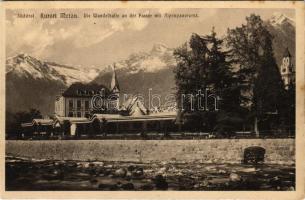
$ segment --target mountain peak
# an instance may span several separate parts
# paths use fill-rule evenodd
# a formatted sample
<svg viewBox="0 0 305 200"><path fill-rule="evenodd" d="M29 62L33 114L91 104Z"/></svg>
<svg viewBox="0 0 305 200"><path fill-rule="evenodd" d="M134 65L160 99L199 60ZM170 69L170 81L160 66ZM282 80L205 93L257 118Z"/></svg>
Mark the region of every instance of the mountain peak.
<svg viewBox="0 0 305 200"><path fill-rule="evenodd" d="M17 57L23 58L27 58L32 57L26 53L21 53L16 56Z"/></svg>
<svg viewBox="0 0 305 200"><path fill-rule="evenodd" d="M15 56L16 57L25 58L29 56L29 55L25 53L21 53Z"/></svg>
<svg viewBox="0 0 305 200"><path fill-rule="evenodd" d="M274 26L280 26L284 24L289 24L294 26L295 24L294 20L281 13L274 13L272 17L269 20L270 24Z"/></svg>
<svg viewBox="0 0 305 200"><path fill-rule="evenodd" d="M29 55L25 53L20 53L16 55L8 58L5 60L8 62L12 62L17 60L21 61L25 61L27 59L36 59L34 58Z"/></svg>
<svg viewBox="0 0 305 200"><path fill-rule="evenodd" d="M25 53L21 53L13 57L7 58L6 63L6 73L14 74L19 77L22 77L36 79L41 79L59 81L66 85L70 85L75 82L88 82L95 78L98 74L96 69L79 68L70 66L62 65L52 62L48 62L42 61Z"/></svg>
<svg viewBox="0 0 305 200"><path fill-rule="evenodd" d="M152 53L162 54L167 51L170 50L165 44L159 43L157 43L153 45L151 52Z"/></svg>

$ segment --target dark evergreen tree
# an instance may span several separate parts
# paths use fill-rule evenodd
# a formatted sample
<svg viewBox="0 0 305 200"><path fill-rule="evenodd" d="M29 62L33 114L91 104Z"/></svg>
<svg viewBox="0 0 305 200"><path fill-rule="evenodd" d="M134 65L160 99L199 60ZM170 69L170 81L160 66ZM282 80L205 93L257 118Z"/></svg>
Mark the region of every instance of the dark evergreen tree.
<svg viewBox="0 0 305 200"><path fill-rule="evenodd" d="M7 137L16 137L21 131L21 123L31 123L33 119L41 119L42 117L42 116L39 110L35 109L31 109L28 111L23 111L15 113L12 113L6 112L7 116L6 125L6 133Z"/></svg>
<svg viewBox="0 0 305 200"><path fill-rule="evenodd" d="M285 129L287 132L289 136L295 136L295 126L296 120L295 122L296 109L295 104L296 106L296 100L295 85L294 83L290 83L288 87L287 94L287 100L285 105L283 105L286 109L287 107L287 115L284 113L282 117L285 123L284 122L286 128Z"/></svg>
<svg viewBox="0 0 305 200"><path fill-rule="evenodd" d="M178 113L180 121L179 123L183 123L188 130L193 131L199 131L202 127L202 119L201 114L199 111L198 102L196 96L199 90L205 91L206 85L206 73L207 67L206 58L208 49L207 48L206 43L198 34L193 34L191 38L189 43L190 49L186 43L182 46L174 51L174 54L178 62L176 69L174 71L175 75L175 79L177 90L176 96L177 100L178 108L180 112Z"/></svg>
<svg viewBox="0 0 305 200"><path fill-rule="evenodd" d="M198 109L197 102L195 97L199 90L205 91L204 90L206 87L206 77L207 65L206 58L208 50L206 46L206 42L197 34L192 34L189 44L190 46L190 51L186 43L182 46L174 51L174 54L178 62L177 66L174 71L177 90L177 94L178 108L186 112L197 111Z"/></svg>
<svg viewBox="0 0 305 200"><path fill-rule="evenodd" d="M207 80L209 88L212 88L214 94L217 96L218 100L217 102L219 111L216 114L216 120L214 130L222 134L229 136L233 133L234 130L241 129L242 123L243 122L242 117L243 111L240 106L240 87L238 84L238 79L232 69L232 65L233 61L229 53L231 52L223 50L223 40L216 38L216 34L213 27L211 35L204 36L205 40L212 46L209 49L207 63L208 61L208 76Z"/></svg>
<svg viewBox="0 0 305 200"><path fill-rule="evenodd" d="M260 17L260 16L253 14L246 18L247 23L234 29L228 30L227 40L227 44L237 62L236 62L238 69L238 77L242 87L243 102L241 103L250 111L249 116L253 121L253 128L256 134L259 135L259 124L263 125L265 120L269 121L265 124L271 123L267 118L273 117L273 122L281 123L279 121L279 112L282 112L281 100L283 100L283 93L284 89L280 74L274 58L272 47L272 37L264 25ZM267 128L265 125L261 128Z"/></svg>
<svg viewBox="0 0 305 200"><path fill-rule="evenodd" d="M233 115L240 110L240 95L239 86L236 81L237 81L231 69L231 61L227 52L222 49L223 44L223 40L218 39L213 27L212 33L210 35L202 36L195 34L192 35L189 43L190 49L188 49L187 44L185 44L174 52L178 62L177 68L175 70L175 77L177 89L177 99L180 110L183 110L184 117L180 118L190 124L189 128L195 130L206 130L211 131L216 128L222 132L236 128L236 124L229 120L235 117L225 117L229 115ZM198 94L199 90L204 97L199 103ZM201 101L207 101L207 104L206 104ZM193 98L191 103L191 98Z"/></svg>

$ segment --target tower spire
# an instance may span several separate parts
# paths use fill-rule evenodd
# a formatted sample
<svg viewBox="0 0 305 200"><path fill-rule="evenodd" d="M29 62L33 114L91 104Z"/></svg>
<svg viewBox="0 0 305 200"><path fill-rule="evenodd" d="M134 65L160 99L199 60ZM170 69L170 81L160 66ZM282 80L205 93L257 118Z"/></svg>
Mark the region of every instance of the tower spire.
<svg viewBox="0 0 305 200"><path fill-rule="evenodd" d="M120 88L119 89L119 84L117 78L115 68L116 67L115 64L115 62L112 67L113 71L113 73L111 83L111 90L114 92L119 92Z"/></svg>
<svg viewBox="0 0 305 200"><path fill-rule="evenodd" d="M284 52L283 58L284 57L291 57L291 55L289 51L288 47L287 47Z"/></svg>
<svg viewBox="0 0 305 200"><path fill-rule="evenodd" d="M116 111L120 109L120 99L119 101L120 94L120 90L116 74L115 67L115 62L112 67L113 71L113 73L111 83L111 91L113 96L114 94L112 101L108 102L111 104L107 105L111 107L109 108L112 109L116 110Z"/></svg>

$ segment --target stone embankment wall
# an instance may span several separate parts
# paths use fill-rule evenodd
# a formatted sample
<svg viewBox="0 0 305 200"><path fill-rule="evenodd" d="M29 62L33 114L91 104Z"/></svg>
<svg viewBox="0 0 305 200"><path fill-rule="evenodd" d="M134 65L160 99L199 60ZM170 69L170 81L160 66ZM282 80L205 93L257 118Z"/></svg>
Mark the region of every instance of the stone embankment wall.
<svg viewBox="0 0 305 200"><path fill-rule="evenodd" d="M195 161L207 163L238 163L242 162L245 148L253 146L258 146L262 147L266 150L265 157L265 163L288 164L293 164L295 160L295 139L214 139L212 140L56 140L34 141L10 140L6 141L6 154L14 156L41 159L70 160L81 160L86 161L90 160L111 161L132 161L139 162L162 161L176 161L193 162Z"/></svg>

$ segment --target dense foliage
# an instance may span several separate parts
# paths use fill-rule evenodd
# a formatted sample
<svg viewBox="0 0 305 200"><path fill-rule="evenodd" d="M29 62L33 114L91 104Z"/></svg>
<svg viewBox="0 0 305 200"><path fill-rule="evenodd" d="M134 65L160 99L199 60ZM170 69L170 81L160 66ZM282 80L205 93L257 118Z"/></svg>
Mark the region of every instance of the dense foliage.
<svg viewBox="0 0 305 200"><path fill-rule="evenodd" d="M6 112L6 132L7 136L12 137L17 137L20 132L21 134L21 123L27 123L32 122L33 119L41 119L42 117L42 116L39 110L34 109L30 109L27 111L23 111L15 113Z"/></svg>
<svg viewBox="0 0 305 200"><path fill-rule="evenodd" d="M180 114L179 118L181 123L189 130L200 131L215 131L225 136L229 136L235 131L249 129L259 135L260 130L265 131L276 130L280 132L292 126L294 120L292 116L295 108L293 85L287 90L285 90L281 75L273 54L272 43L272 37L260 17L253 14L246 18L246 23L241 26L233 29L229 29L224 40L217 38L213 27L212 34L201 36L194 34L190 37L189 45L186 43L182 46L176 49L174 53L178 63L175 71L175 78L177 89L177 98ZM208 100L205 109L200 109L200 103L197 97L199 91L206 91L205 96ZM211 94L216 95L217 103L217 109L213 109L213 102L208 101Z"/></svg>

